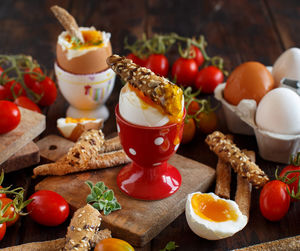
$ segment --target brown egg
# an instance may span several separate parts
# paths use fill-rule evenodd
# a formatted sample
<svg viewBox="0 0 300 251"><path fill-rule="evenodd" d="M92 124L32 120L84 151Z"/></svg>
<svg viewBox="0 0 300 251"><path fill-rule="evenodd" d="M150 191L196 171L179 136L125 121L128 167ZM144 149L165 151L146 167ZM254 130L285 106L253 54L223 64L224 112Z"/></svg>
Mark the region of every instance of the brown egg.
<svg viewBox="0 0 300 251"><path fill-rule="evenodd" d="M89 74L99 72L104 70L108 68L108 66L106 63L106 58L112 55L112 50L110 42L108 45L95 49L97 50L92 50L81 56L75 57L69 60L68 59L66 54L67 50L63 51L61 45L57 44L56 52L58 65L63 69L69 72L77 74Z"/></svg>
<svg viewBox="0 0 300 251"><path fill-rule="evenodd" d="M258 62L247 62L240 65L231 73L227 80L224 91L224 97L226 101L233 105L238 105L242 99L254 99L258 104L264 95L269 91L274 88L274 80L271 74L264 65Z"/></svg>

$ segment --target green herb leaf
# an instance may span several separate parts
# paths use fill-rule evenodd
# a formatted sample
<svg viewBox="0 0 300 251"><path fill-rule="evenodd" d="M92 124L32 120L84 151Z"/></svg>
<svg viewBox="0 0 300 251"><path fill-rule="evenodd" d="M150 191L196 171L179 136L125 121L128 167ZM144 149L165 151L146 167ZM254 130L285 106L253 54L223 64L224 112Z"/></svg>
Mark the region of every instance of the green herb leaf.
<svg viewBox="0 0 300 251"><path fill-rule="evenodd" d="M171 241L167 243L164 249L159 250L161 251L170 251L174 250L178 247L180 247L173 241Z"/></svg>
<svg viewBox="0 0 300 251"><path fill-rule="evenodd" d="M104 210L103 211L104 215L107 215L113 211L115 211L121 209L121 205L118 203L116 198L115 198L113 190L109 189L108 188L103 182L97 182L94 186L91 181L86 181L88 182L85 182L89 187L91 189L91 193L88 195L86 199L87 203L91 203L93 207L100 211Z"/></svg>

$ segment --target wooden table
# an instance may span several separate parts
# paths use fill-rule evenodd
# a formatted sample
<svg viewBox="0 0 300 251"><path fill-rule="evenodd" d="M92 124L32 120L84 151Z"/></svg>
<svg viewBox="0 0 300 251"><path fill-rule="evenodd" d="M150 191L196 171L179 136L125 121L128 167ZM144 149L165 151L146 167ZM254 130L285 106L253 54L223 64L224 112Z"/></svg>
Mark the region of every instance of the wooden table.
<svg viewBox="0 0 300 251"><path fill-rule="evenodd" d="M293 46L299 46L300 40L300 4L298 0L254 0L250 1L220 0L203 1L191 0L181 0L175 1L165 0L123 1L119 0L103 1L96 0L90 1L28 1L1 1L0 14L0 50L2 54L14 54L21 53L30 54L51 72L53 72L56 39L62 28L55 19L49 9L54 4L58 4L64 7L74 15L81 26L93 26L112 33L112 45L115 53L124 54L123 43L125 36L133 39L145 32L147 34L175 32L185 36L205 35L208 42L208 54L213 55L219 55L224 58L226 69L231 70L242 62L252 60L259 61L266 65L272 65L277 57L286 49ZM184 213L180 216L146 246L139 250L158 250L164 247L167 242L173 240L180 246L177 250L227 250L300 234L300 203L293 203L287 215L281 221L272 223L263 218L260 214L258 200L260 191L254 190L252 194L252 200L250 221L243 231L230 238L218 241L207 241L197 236L188 228ZM36 224L28 217L24 217L13 227L7 230L6 236L0 243L0 248L34 241L49 240L64 236L68 222L58 227L43 227ZM204 143L204 135L198 134L190 144L181 146L178 152L183 155L211 166L215 167L217 159ZM56 119L65 116L67 104L63 97L59 94L55 103L43 111L47 116L47 128L43 136L53 133L57 134ZM39 181L31 178L32 168L27 169L6 175L5 185L23 186L29 195L33 192L34 185ZM116 131L113 109L118 100L118 94L122 83L117 79L113 93L107 104L112 115L106 123L104 131L107 135ZM236 142L242 148L252 149L257 152L255 137L235 135ZM270 177L274 177L274 171L278 164L262 160L258 155L257 162Z"/></svg>

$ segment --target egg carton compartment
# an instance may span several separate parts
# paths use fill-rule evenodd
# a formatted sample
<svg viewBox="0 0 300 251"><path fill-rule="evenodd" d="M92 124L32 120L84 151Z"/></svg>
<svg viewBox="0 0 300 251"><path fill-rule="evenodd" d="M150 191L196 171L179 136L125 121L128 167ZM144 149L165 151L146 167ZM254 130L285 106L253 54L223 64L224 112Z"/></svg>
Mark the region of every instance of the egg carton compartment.
<svg viewBox="0 0 300 251"><path fill-rule="evenodd" d="M296 154L300 149L300 135L291 135L281 134L265 131L258 128L255 122L255 117L257 105L256 106L256 101L246 99L241 101L238 106L234 106L228 103L223 97L223 91L225 87L225 84L220 84L215 90L215 98L221 102L224 112L228 128L231 132L240 134L251 135L255 135L258 146L260 156L266 160L287 164L289 163L291 153L292 154Z"/></svg>

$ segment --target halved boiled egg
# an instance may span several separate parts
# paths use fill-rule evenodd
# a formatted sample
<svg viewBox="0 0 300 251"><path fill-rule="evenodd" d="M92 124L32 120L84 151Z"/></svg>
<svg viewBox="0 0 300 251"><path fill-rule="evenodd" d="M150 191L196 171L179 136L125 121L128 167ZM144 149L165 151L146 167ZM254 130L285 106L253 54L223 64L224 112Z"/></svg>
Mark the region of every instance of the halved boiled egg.
<svg viewBox="0 0 300 251"><path fill-rule="evenodd" d="M243 215L240 210L238 206L234 201L221 198L213 193L206 193L196 192L188 195L186 205L186 210L185 212L187 221L189 226L194 233L203 238L210 240L216 240L225 238L233 235L242 229L246 226L248 220L247 216Z"/></svg>
<svg viewBox="0 0 300 251"><path fill-rule="evenodd" d="M77 140L81 135L84 131L91 129L98 129L102 128L103 124L103 119L83 118L74 118L69 117L65 118L59 118L57 121L57 127L61 134L66 138L73 141L77 141Z"/></svg>

